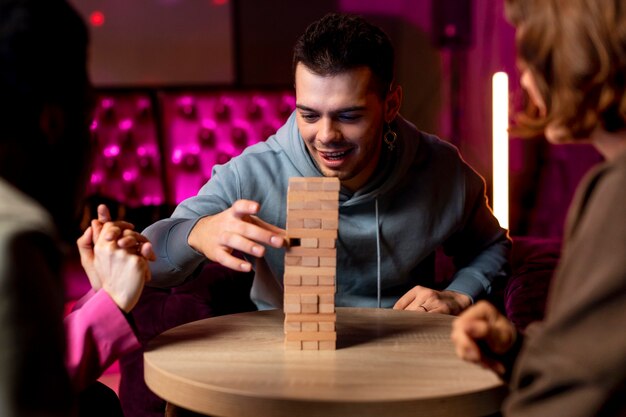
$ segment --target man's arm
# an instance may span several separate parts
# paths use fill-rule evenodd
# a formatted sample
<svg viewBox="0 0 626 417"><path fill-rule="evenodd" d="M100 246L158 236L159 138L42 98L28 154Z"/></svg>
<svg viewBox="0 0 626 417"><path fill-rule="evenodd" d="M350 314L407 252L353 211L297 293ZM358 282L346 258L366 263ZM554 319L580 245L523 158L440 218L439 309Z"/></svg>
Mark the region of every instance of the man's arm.
<svg viewBox="0 0 626 417"><path fill-rule="evenodd" d="M505 279L508 272L508 258L511 246L507 231L501 228L488 205L484 180L469 165L463 164L465 183L465 199L463 221L459 230L443 244L444 253L453 257L454 262L458 269L446 290L468 295L474 303L481 295L490 294L493 282L499 279Z"/></svg>
<svg viewBox="0 0 626 417"><path fill-rule="evenodd" d="M173 218L162 220L148 227L143 233L154 244L157 260L151 267L156 286L162 285L169 286L180 284L197 269L200 264L208 259L234 270L248 272L253 268L250 263L231 254L236 251L256 257L262 257L265 252L265 246L282 247L285 243L284 230L264 222L255 216L260 208L258 203L247 200L238 200L230 207L214 215L200 217L193 219L183 219Z"/></svg>
<svg viewBox="0 0 626 417"><path fill-rule="evenodd" d="M504 279L507 273L508 259L511 243L506 231L500 227L487 204L484 180L466 164L462 163L462 175L461 179L464 183L463 202L459 228L443 245L445 254L453 257L455 265L459 268L447 288L443 292L417 285L399 299L394 308L456 315L472 304L478 297L491 291L492 283L498 279Z"/></svg>

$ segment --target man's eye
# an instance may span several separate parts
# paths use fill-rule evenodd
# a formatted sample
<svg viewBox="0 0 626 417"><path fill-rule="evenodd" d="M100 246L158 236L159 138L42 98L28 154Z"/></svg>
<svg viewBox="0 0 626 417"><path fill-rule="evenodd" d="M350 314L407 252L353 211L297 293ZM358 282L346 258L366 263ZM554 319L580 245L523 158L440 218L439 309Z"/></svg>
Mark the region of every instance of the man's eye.
<svg viewBox="0 0 626 417"><path fill-rule="evenodd" d="M308 122L310 122L314 121L318 119L318 116L314 114L301 114L302 119Z"/></svg>
<svg viewBox="0 0 626 417"><path fill-rule="evenodd" d="M359 114L343 114L339 116L339 119L343 121L350 122L356 121L361 118L361 115Z"/></svg>

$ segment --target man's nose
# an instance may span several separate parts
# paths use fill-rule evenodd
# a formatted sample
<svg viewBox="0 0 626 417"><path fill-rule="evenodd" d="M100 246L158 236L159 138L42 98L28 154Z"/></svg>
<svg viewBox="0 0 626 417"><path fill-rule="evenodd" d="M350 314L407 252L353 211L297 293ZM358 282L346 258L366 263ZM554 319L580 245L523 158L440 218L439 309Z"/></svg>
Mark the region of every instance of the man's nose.
<svg viewBox="0 0 626 417"><path fill-rule="evenodd" d="M331 142L337 140L340 136L338 129L334 122L331 118L322 118L320 121L320 125L317 134L317 140L323 143Z"/></svg>

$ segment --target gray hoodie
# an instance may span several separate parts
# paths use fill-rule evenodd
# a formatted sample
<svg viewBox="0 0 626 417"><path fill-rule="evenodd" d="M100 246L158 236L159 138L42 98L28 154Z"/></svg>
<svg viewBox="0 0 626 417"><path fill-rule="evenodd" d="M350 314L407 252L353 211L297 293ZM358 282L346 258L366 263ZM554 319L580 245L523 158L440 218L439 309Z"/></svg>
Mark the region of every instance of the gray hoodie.
<svg viewBox="0 0 626 417"><path fill-rule="evenodd" d="M493 281L504 277L510 241L487 205L484 180L461 159L455 147L437 138L419 131L399 116L393 126L398 136L395 149L389 152L384 145L381 161L372 179L361 189L353 193L344 188L340 190L339 223L337 246L337 306L390 307L405 293L417 284L432 287L434 276L434 252L439 246L453 259L458 268L447 289L468 295L473 299L490 292ZM162 220L148 227L143 233L153 242L158 260L152 264L153 286L175 286L191 276L206 259L187 244L187 236L200 217L218 213L228 208L238 199L256 200L261 206L258 216L266 222L284 228L286 221L286 195L289 177L313 177L322 175L311 158L299 133L294 112L284 125L266 141L252 146L226 164L215 166L210 180L200 190L198 195L182 202L169 219ZM251 297L260 309L282 308L282 287L284 249L267 248L265 257L261 260L250 259L257 267Z"/></svg>

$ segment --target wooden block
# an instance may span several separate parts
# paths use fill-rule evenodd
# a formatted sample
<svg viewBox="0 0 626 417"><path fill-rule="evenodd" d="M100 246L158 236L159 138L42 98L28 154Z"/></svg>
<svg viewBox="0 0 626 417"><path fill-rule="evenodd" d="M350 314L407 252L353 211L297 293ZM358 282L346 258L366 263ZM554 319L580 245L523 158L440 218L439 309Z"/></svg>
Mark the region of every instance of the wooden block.
<svg viewBox="0 0 626 417"><path fill-rule="evenodd" d="M318 243L318 247L321 248L335 248L336 246L336 241L333 237L333 239L320 238ZM320 229L323 230L325 229Z"/></svg>
<svg viewBox="0 0 626 417"><path fill-rule="evenodd" d="M319 306L316 306L319 313L324 313L322 314L329 313L334 313L335 311L335 305L334 303L332 304L319 304ZM304 305L302 305L302 313L307 313L307 311L304 311Z"/></svg>
<svg viewBox="0 0 626 417"><path fill-rule="evenodd" d="M286 314L297 313L301 313L301 304L284 304L284 313Z"/></svg>
<svg viewBox="0 0 626 417"><path fill-rule="evenodd" d="M284 296L284 304L300 304L301 302L301 294L297 293L285 293Z"/></svg>
<svg viewBox="0 0 626 417"><path fill-rule="evenodd" d="M284 273L286 275L298 275L302 276L309 275L313 275L320 276L318 275L334 276L335 274L336 268L330 267L316 267L300 266L296 266L286 265Z"/></svg>
<svg viewBox="0 0 626 417"><path fill-rule="evenodd" d="M323 286L334 286L335 284L335 276L333 275L331 276L318 276L318 285Z"/></svg>
<svg viewBox="0 0 626 417"><path fill-rule="evenodd" d="M288 192L297 191L303 191L307 190L307 182L301 181L292 181L293 179L292 177L289 181L288 188Z"/></svg>
<svg viewBox="0 0 626 417"><path fill-rule="evenodd" d="M302 247L313 248L318 248L319 244L319 239L315 238L302 238L301 241L301 245Z"/></svg>
<svg viewBox="0 0 626 417"><path fill-rule="evenodd" d="M312 184L331 185L336 187L340 185L338 178L334 177L329 177L320 176L316 177L293 177L289 178L289 185L296 184L305 184L309 186ZM332 190L335 190L335 188L328 188ZM336 190L340 190L337 187Z"/></svg>
<svg viewBox="0 0 626 417"><path fill-rule="evenodd" d="M310 181L306 183L306 190L309 191L323 191L324 189L324 185L322 182L314 181L316 182Z"/></svg>
<svg viewBox="0 0 626 417"><path fill-rule="evenodd" d="M336 350L336 341L319 341L318 344L318 350Z"/></svg>
<svg viewBox="0 0 626 417"><path fill-rule="evenodd" d="M315 286L319 285L318 277L315 275L311 276L307 275L301 277L301 281L303 286Z"/></svg>
<svg viewBox="0 0 626 417"><path fill-rule="evenodd" d="M331 239L334 241L337 237L337 230L312 229L298 228L296 229L290 229L287 234L289 238L308 238L327 239Z"/></svg>
<svg viewBox="0 0 626 417"><path fill-rule="evenodd" d="M338 201L336 200L321 200L320 199L319 204L321 210L338 210ZM307 207L306 203L305 202L305 207Z"/></svg>
<svg viewBox="0 0 626 417"><path fill-rule="evenodd" d="M301 276L299 275L284 275L283 282L285 286L298 286L302 285Z"/></svg>
<svg viewBox="0 0 626 417"><path fill-rule="evenodd" d="M317 341L302 341L302 350L319 350L319 342Z"/></svg>
<svg viewBox="0 0 626 417"><path fill-rule="evenodd" d="M292 201L318 201L327 200L336 201L339 195L335 192L329 191L317 191L313 192L307 191L293 191L288 193L287 199L288 203Z"/></svg>
<svg viewBox="0 0 626 417"><path fill-rule="evenodd" d="M334 210L301 210L289 212L289 217L293 219L317 219L336 220L338 217L338 213L336 209Z"/></svg>
<svg viewBox="0 0 626 417"><path fill-rule="evenodd" d="M284 329L285 333L292 332L310 331L310 329L306 329L302 326L301 322L285 322L284 327ZM315 331L317 331L317 324L316 327Z"/></svg>
<svg viewBox="0 0 626 417"><path fill-rule="evenodd" d="M316 322L301 322L297 323L302 332L318 332L320 328L318 323ZM328 328L328 324L332 324L333 329L331 330L334 331L334 323L323 323L327 326L325 327Z"/></svg>
<svg viewBox="0 0 626 417"><path fill-rule="evenodd" d="M286 253L285 260L285 265L302 265L302 257L298 256L294 256L287 254Z"/></svg>
<svg viewBox="0 0 626 417"><path fill-rule="evenodd" d="M289 182L290 186L293 182L293 184L302 183L306 184L314 182L323 182L326 177L320 176L316 176L318 177L291 177L289 178Z"/></svg>
<svg viewBox="0 0 626 417"><path fill-rule="evenodd" d="M335 300L334 294L321 294L316 296L319 304L334 304ZM301 299L302 301L302 297L301 295Z"/></svg>
<svg viewBox="0 0 626 417"><path fill-rule="evenodd" d="M340 182L337 178L332 178L336 180L334 181L325 181L324 180L322 189L325 191L336 191L336 192L340 191Z"/></svg>
<svg viewBox="0 0 626 417"><path fill-rule="evenodd" d="M327 230L334 229L338 229L338 219L322 219L321 226L322 229L329 229Z"/></svg>
<svg viewBox="0 0 626 417"><path fill-rule="evenodd" d="M287 205L287 211L288 213L292 211L293 210L302 210L307 208L307 203L309 202L303 201L299 201L295 200L293 201L289 201ZM322 204L320 202L320 208Z"/></svg>
<svg viewBox="0 0 626 417"><path fill-rule="evenodd" d="M300 265L302 266L313 267L319 267L320 258L318 257L314 257L310 256L308 257L303 257L302 256Z"/></svg>
<svg viewBox="0 0 626 417"><path fill-rule="evenodd" d="M291 333L286 333L286 340L311 341L332 340L336 340L336 332L295 332Z"/></svg>
<svg viewBox="0 0 626 417"><path fill-rule="evenodd" d="M322 202L318 200L315 200L311 201L305 201L303 205L305 206L303 208L307 210L318 210L322 208Z"/></svg>
<svg viewBox="0 0 626 417"><path fill-rule="evenodd" d="M299 246L295 246L287 249L286 251L286 255L293 256L308 256L331 257L336 257L336 248L328 248L324 249L320 248L306 248Z"/></svg>
<svg viewBox="0 0 626 417"><path fill-rule="evenodd" d="M324 267L328 266L331 267L336 267L336 256L331 256L333 257L320 257L319 260L319 266Z"/></svg>
<svg viewBox="0 0 626 417"><path fill-rule="evenodd" d="M300 341L291 341L285 340L285 348L288 350L302 350L302 342Z"/></svg>
<svg viewBox="0 0 626 417"><path fill-rule="evenodd" d="M289 217L287 221L287 229L295 229L304 228L304 219L302 218L291 218L294 216L287 216Z"/></svg>
<svg viewBox="0 0 626 417"><path fill-rule="evenodd" d="M284 286L285 294L285 298L289 294L335 294L336 289L335 286L318 286Z"/></svg>
<svg viewBox="0 0 626 417"><path fill-rule="evenodd" d="M319 312L317 303L311 304L306 303L302 303L300 306L301 312L303 314L312 314L317 313Z"/></svg>
<svg viewBox="0 0 626 417"><path fill-rule="evenodd" d="M311 322L311 321L320 323L325 322L336 322L336 313L332 314L293 314L285 316L285 322Z"/></svg>
<svg viewBox="0 0 626 417"><path fill-rule="evenodd" d="M317 331L324 332L333 332L336 330L335 327L335 322L329 322L331 321L327 322L320 322L316 323L317 327ZM301 324L302 331L309 331L304 328L304 323Z"/></svg>
<svg viewBox="0 0 626 417"><path fill-rule="evenodd" d="M327 299L328 301L329 295L318 296L317 294L301 294L299 295L300 299L300 302L304 304L317 304L324 296L326 301ZM289 296L295 296L290 294Z"/></svg>
<svg viewBox="0 0 626 417"><path fill-rule="evenodd" d="M302 226L300 227L303 227L307 229L318 229L322 228L323 220L319 219L306 218L302 220Z"/></svg>

